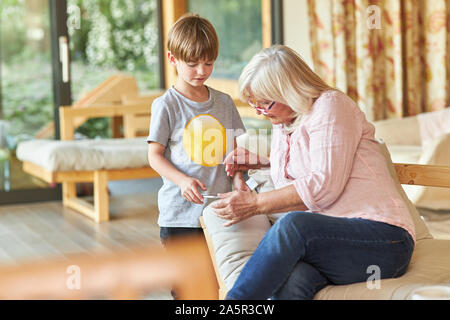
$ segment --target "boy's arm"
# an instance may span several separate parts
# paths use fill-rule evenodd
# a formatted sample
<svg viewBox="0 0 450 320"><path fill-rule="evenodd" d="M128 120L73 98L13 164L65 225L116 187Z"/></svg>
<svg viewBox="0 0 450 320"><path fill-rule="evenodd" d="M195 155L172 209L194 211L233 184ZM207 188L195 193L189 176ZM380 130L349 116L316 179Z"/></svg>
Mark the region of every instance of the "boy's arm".
<svg viewBox="0 0 450 320"><path fill-rule="evenodd" d="M148 145L148 160L151 167L160 175L168 179L180 187L182 195L189 201L200 204L203 204L203 198L197 188L198 186L204 190L208 188L199 180L191 177L178 170L164 156L165 146L156 142L150 142Z"/></svg>
<svg viewBox="0 0 450 320"><path fill-rule="evenodd" d="M160 176L163 176L168 179L175 183L187 177L184 173L176 169L164 156L165 146L155 142L150 142L148 145L148 160L151 167L156 171L157 171Z"/></svg>
<svg viewBox="0 0 450 320"><path fill-rule="evenodd" d="M248 186L243 176L243 172L236 172L233 176L232 180L233 182L234 190L243 191L251 191L251 190Z"/></svg>
<svg viewBox="0 0 450 320"><path fill-rule="evenodd" d="M247 185L244 178L243 173L244 172L237 171L232 177L233 185L235 190L244 191L251 191L249 187ZM237 141L235 137L234 139L234 144L233 149L237 148Z"/></svg>

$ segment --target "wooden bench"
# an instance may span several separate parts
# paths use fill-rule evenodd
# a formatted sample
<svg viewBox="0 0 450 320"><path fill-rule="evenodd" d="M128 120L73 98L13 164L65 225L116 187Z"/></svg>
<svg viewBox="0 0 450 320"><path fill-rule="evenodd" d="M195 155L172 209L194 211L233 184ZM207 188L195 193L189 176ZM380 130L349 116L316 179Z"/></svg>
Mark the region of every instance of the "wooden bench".
<svg viewBox="0 0 450 320"><path fill-rule="evenodd" d="M62 191L63 205L73 209L91 218L97 222L101 222L109 220L109 198L107 186L108 181L117 180L152 178L159 177L158 173L150 167L131 168L111 170L61 171L50 171L29 161L23 161L23 168L24 171L49 183L62 183ZM64 106L59 108L60 122L60 128L61 140L74 140L75 123L79 123L79 119L87 120L91 118L110 117L122 117L126 119L140 115L141 118L145 118L147 128L150 120L150 104L146 103L114 104L98 105L87 108L73 108L70 106ZM94 191L94 199L93 204L76 196L76 183L89 182L93 183ZM136 137L137 131L142 122L136 123L127 119L124 123L124 128L125 138L131 138ZM146 114L146 118L141 116ZM155 95L153 99L159 96Z"/></svg>

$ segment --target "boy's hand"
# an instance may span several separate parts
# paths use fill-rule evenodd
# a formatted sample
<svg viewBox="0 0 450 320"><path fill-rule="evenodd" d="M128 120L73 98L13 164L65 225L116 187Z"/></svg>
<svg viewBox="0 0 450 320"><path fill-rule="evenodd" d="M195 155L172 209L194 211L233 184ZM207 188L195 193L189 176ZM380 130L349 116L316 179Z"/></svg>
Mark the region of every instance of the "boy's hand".
<svg viewBox="0 0 450 320"><path fill-rule="evenodd" d="M198 187L206 191L207 189L205 185L199 180L191 177L187 177L183 179L182 179L179 185L181 192L182 196L187 200L191 202L199 204L203 204L204 199L200 192L199 193Z"/></svg>

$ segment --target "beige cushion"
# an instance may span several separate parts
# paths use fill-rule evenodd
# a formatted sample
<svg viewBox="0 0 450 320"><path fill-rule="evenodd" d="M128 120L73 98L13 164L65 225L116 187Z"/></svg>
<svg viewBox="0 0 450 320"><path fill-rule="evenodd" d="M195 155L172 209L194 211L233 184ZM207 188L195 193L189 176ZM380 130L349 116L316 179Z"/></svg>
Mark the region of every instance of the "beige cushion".
<svg viewBox="0 0 450 320"><path fill-rule="evenodd" d="M407 118L395 119L390 119L373 122L374 127L375 125L375 136L378 138L383 140L388 146L399 145L414 145L421 146L421 138L419 124L417 117L405 117Z"/></svg>
<svg viewBox="0 0 450 320"><path fill-rule="evenodd" d="M139 168L148 166L147 151L147 143L145 139L141 138L134 138L130 139L92 139L68 141L62 141L42 139L38 139L21 142L18 146L16 153L19 160L31 162L50 171L74 171L108 169Z"/></svg>
<svg viewBox="0 0 450 320"><path fill-rule="evenodd" d="M408 117L400 119L391 119L379 121L373 123L376 129L375 135L386 143L391 154L393 162L402 163L412 163L450 166L450 106L442 110L420 114L416 116ZM450 189L420 186L420 187L404 185L403 187L410 200L418 207L422 207L437 210L450 210Z"/></svg>
<svg viewBox="0 0 450 320"><path fill-rule="evenodd" d="M226 228L222 225L227 221L218 217L209 206L203 211L203 220L211 240L214 251L218 272L226 286L228 291L233 285L245 264L251 256L262 238L271 225L268 218L264 215L258 215L245 220Z"/></svg>
<svg viewBox="0 0 450 320"><path fill-rule="evenodd" d="M381 280L379 289L369 289L366 282L338 286L332 285L326 287L317 293L314 299L327 300L331 300L384 299L408 299L413 290L420 287L439 284L450 285L450 254L450 240L422 239L417 242L415 248L408 270L404 275L398 278Z"/></svg>
<svg viewBox="0 0 450 320"><path fill-rule="evenodd" d="M419 114L417 117L419 125L422 144L423 146L431 142L440 136L446 134L450 134L450 106L441 110Z"/></svg>
<svg viewBox="0 0 450 320"><path fill-rule="evenodd" d="M403 185L403 187L410 200L418 207L422 207L437 210L450 210L450 188L429 187L421 186L415 186ZM450 166L450 133L433 138L433 140L423 146L423 151L419 159L415 163L421 164L436 165ZM394 158L394 154L392 151L391 153Z"/></svg>
<svg viewBox="0 0 450 320"><path fill-rule="evenodd" d="M393 162L396 163L412 163L416 164L419 163L420 158L422 154L422 147L415 145L390 145L392 146L386 145L389 151Z"/></svg>
<svg viewBox="0 0 450 320"><path fill-rule="evenodd" d="M435 138L422 146L412 145L387 145L393 162L398 163L408 163L434 165L439 165L450 166L450 133L435 137ZM408 197L415 206L437 210L450 210L450 188L443 188L419 186L402 185Z"/></svg>
<svg viewBox="0 0 450 320"><path fill-rule="evenodd" d="M270 226L270 221L274 221L277 217L277 215L268 216L264 215L258 215L227 228L223 227L224 220L218 218L211 208L207 207L203 213L204 224L211 240L210 244L214 252L218 272L226 286L225 290L230 289L233 285L243 267L248 260ZM432 238L431 234L415 208L407 198L399 183L387 149L384 144L380 144L383 153L386 157L390 172L397 183L398 190L402 195L407 203L415 225L417 239L428 239ZM273 189L273 184L270 178L269 170L260 170L250 171L249 175L259 182L266 180L260 187L260 192L265 192ZM333 287L327 287L325 293L318 295L318 298L334 297ZM345 288L339 287L339 296Z"/></svg>
<svg viewBox="0 0 450 320"><path fill-rule="evenodd" d="M416 236L416 240L428 238L432 238L432 237L429 231L421 217L416 208L408 198L399 181L394 166L390 157L389 151L384 143L380 142L380 149L382 153L385 157L388 168L391 175L395 181L396 186L398 191L401 195L408 206L408 208L414 223Z"/></svg>

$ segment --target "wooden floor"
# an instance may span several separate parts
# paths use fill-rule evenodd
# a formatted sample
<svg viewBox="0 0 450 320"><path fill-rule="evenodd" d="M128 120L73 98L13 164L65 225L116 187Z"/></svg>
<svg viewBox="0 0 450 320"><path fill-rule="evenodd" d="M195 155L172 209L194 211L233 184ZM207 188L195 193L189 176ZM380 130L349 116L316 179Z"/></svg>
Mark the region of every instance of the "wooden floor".
<svg viewBox="0 0 450 320"><path fill-rule="evenodd" d="M102 252L110 252L116 250L133 250L142 246L155 245L160 246L159 229L157 222L158 215L157 202L157 189L152 192L131 194L125 190L122 194L112 196L110 202L111 218L109 222L98 224L70 209L64 208L60 201L17 205L8 205L0 206L0 264L19 264L26 261L38 259L49 260L53 258L67 259L74 254L85 253L91 255ZM151 294L146 298L153 299L171 299L170 289Z"/></svg>
<svg viewBox="0 0 450 320"><path fill-rule="evenodd" d="M160 245L158 221L157 193L132 194L111 196L111 221L99 224L70 209L64 208L60 201L17 205L10 205L0 206L0 264L15 264L38 258L43 259L50 259L55 257L64 258L76 253L96 254L98 252L109 252L117 249L132 250L137 247L151 245ZM450 212L443 212L427 210L420 210L433 236L437 238L450 239Z"/></svg>
<svg viewBox="0 0 450 320"><path fill-rule="evenodd" d="M158 214L157 203L157 187L149 192L141 193L134 192L132 188L124 188L118 185L117 189L124 189L124 192L114 192L110 202L111 218L109 222L98 224L70 209L65 209L59 201L28 204L0 206L0 264L17 264L30 260L39 259L66 258L73 254L83 253L94 255L99 252L107 252L119 249L130 250L141 246L160 245L159 230L157 223ZM437 238L450 239L450 212L443 212L427 210L420 210L432 234ZM169 291L152 296L156 299L171 299Z"/></svg>
<svg viewBox="0 0 450 320"><path fill-rule="evenodd" d="M152 244L160 244L159 237L159 228L157 224L157 217L158 213L156 201L156 195L141 194L137 195L127 195L111 197L111 221L104 223L98 224L70 209L64 208L60 202L46 202L22 205L16 205L0 206L0 263L19 263L29 259L40 258L65 257L74 253L83 253L94 254L98 252L106 252L117 249L127 249L131 250L136 247Z"/></svg>

